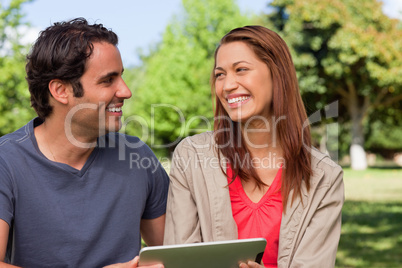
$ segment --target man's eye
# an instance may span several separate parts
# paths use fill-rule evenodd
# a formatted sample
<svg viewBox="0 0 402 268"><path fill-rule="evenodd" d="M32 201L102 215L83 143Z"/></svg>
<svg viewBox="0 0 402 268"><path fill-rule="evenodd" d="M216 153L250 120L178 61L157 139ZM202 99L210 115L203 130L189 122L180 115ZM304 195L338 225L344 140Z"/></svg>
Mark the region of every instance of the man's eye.
<svg viewBox="0 0 402 268"><path fill-rule="evenodd" d="M113 78L111 77L102 81L104 83L112 83L113 82Z"/></svg>

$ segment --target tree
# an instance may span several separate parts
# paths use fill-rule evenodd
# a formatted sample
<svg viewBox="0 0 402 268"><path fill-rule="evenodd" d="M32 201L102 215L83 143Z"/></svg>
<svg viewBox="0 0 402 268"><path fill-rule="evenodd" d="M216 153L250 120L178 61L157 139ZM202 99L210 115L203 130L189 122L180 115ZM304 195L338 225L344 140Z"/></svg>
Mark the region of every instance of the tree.
<svg viewBox="0 0 402 268"><path fill-rule="evenodd" d="M402 101L394 102L392 106L386 107L382 107L378 108L376 112L370 114L367 126L368 129L366 137L366 145L368 149L372 152L377 153L388 159L392 159L396 153L402 151Z"/></svg>
<svg viewBox="0 0 402 268"><path fill-rule="evenodd" d="M249 20L241 15L238 7L233 0L223 0L219 1L207 0L183 0L183 13L173 19L166 29L161 43L147 56L143 57L143 65L144 71L134 70L138 72L131 86L134 90L133 99L130 103L130 114L134 114L125 120L127 124L125 131L139 136L155 149L159 148L173 150L176 144L185 136L211 129L213 117L209 79L213 64L213 54L217 44L224 34L233 28L245 25Z"/></svg>
<svg viewBox="0 0 402 268"><path fill-rule="evenodd" d="M365 169L367 164L364 146L364 127L369 121L370 115L388 110L387 108L402 100L402 32L398 25L398 20L388 18L382 12L381 3L374 0L275 0L270 4L277 10L268 16L294 51L294 59L298 74L301 88L308 106L320 109L329 103L339 99L339 115L346 122L350 121L350 131L351 141L350 150L352 169Z"/></svg>
<svg viewBox="0 0 402 268"><path fill-rule="evenodd" d="M22 14L21 13L21 5L28 0L12 0L6 8L0 4L0 116L0 136L4 135L17 129L23 125L32 117L34 113L30 106L29 93L25 79L25 55L28 50L27 47L20 43L21 37L20 30Z"/></svg>

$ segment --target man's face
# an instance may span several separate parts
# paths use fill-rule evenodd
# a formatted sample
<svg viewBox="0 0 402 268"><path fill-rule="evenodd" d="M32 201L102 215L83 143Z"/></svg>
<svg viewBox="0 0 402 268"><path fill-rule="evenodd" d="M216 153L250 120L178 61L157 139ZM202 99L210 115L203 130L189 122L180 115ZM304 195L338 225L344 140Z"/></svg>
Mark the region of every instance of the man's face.
<svg viewBox="0 0 402 268"><path fill-rule="evenodd" d="M122 108L124 100L130 98L132 94L122 78L123 66L119 50L114 45L104 42L98 42L94 44L93 52L87 61L86 65L86 69L80 80L84 93L83 97L78 98L74 97L71 103L72 105L68 116L72 116L66 120L71 120L71 128L73 135L78 135L78 137L88 138L92 139L109 132L118 131L121 127Z"/></svg>

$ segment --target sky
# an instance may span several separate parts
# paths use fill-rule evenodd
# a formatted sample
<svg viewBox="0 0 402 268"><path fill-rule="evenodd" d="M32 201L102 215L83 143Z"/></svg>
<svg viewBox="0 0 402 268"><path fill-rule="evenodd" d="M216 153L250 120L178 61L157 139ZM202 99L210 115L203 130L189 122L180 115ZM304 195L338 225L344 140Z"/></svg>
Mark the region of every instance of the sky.
<svg viewBox="0 0 402 268"><path fill-rule="evenodd" d="M26 16L24 20L31 23L33 30L28 33L25 38L27 42L31 42L35 40L40 30L42 30L55 22L68 20L77 17L83 17L92 22L102 23L106 27L111 29L119 35L119 48L122 55L123 62L126 67L139 64L138 51L140 48L146 52L148 48L162 39L162 35L168 23L170 22L174 15L178 15L182 11L181 0L69 0L33 0L35 1L23 5L23 11ZM254 13L259 14L263 12L267 12L267 4L270 0L237 0L241 11L244 13ZM384 3L383 10L388 16L402 18L402 0L383 0Z"/></svg>

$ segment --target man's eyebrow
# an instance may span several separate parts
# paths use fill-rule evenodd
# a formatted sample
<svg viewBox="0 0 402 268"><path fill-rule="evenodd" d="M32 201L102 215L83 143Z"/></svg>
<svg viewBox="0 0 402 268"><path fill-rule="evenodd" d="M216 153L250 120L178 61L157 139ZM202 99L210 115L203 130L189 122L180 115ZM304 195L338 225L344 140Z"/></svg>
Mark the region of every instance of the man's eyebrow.
<svg viewBox="0 0 402 268"><path fill-rule="evenodd" d="M101 80L111 77L122 75L124 71L124 67L121 72L122 73L114 72L110 72L100 77L99 80Z"/></svg>

